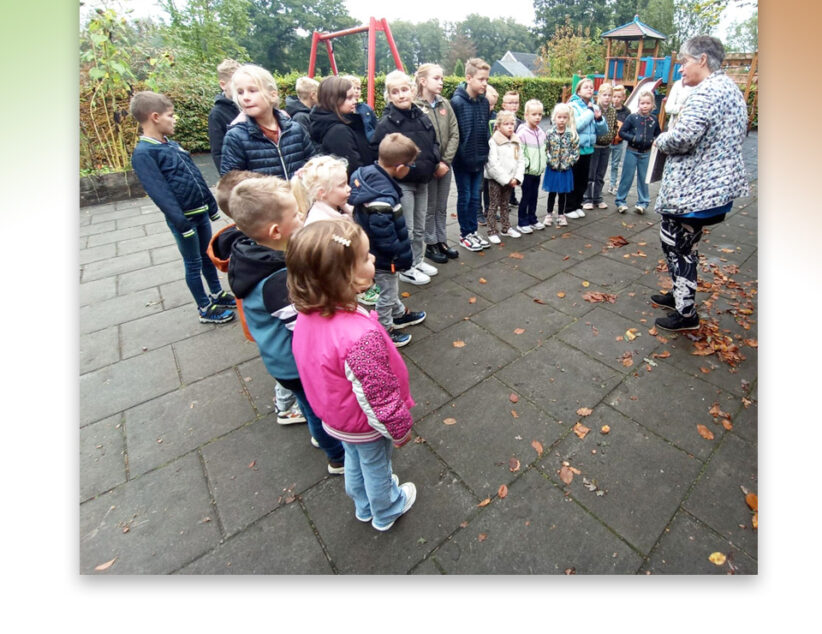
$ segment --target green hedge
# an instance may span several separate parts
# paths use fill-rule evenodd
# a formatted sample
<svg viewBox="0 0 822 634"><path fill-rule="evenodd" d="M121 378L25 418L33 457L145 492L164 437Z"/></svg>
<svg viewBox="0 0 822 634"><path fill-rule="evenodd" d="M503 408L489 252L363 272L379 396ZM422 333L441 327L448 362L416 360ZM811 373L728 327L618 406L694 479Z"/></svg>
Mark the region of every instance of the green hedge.
<svg viewBox="0 0 822 634"><path fill-rule="evenodd" d="M215 82L209 78L194 85L178 85L163 87L163 91L174 101L178 121L175 132L175 140L191 152L209 152L207 129L208 115L218 90ZM500 106L502 95L509 90L519 91L521 107L520 116L526 100L539 99L543 104L547 115L555 103L561 101L562 87L570 84L570 79L501 77L495 76L490 78L489 82L500 94L497 110ZM294 86L299 73L293 73L285 76L275 76L280 93L281 107L284 107L286 96L295 95ZM384 97L384 75L375 77L375 112L379 118L385 106ZM461 77L444 77L443 97L450 98L459 84L465 79ZM363 100L367 92L367 83L363 81Z"/></svg>
<svg viewBox="0 0 822 634"><path fill-rule="evenodd" d="M174 103L177 119L174 139L188 150L194 152L206 152L210 150L207 129L208 116L219 88L212 74L204 73L193 77L180 78L168 77L158 86L158 90L169 96ZM539 99L543 104L547 115L555 103L560 102L563 86L570 85L570 79L501 77L495 76L488 81L501 94L497 109L501 104L501 97L509 90L517 90L520 95L521 111L528 99ZM87 103L90 93L89 86L83 86L80 95L81 147L81 170L105 169L104 160L97 149L86 140L83 132L90 124L87 113ZM295 94L294 88L299 72L275 77L280 93L281 107L284 107L286 97ZM137 130L128 114L128 101L117 104L128 130L123 141L131 149L136 141ZM379 118L384 108L384 76L377 76L375 80L375 112ZM459 84L464 81L462 77L452 76L444 78L443 97L450 98ZM134 92L147 89L142 82L134 86Z"/></svg>

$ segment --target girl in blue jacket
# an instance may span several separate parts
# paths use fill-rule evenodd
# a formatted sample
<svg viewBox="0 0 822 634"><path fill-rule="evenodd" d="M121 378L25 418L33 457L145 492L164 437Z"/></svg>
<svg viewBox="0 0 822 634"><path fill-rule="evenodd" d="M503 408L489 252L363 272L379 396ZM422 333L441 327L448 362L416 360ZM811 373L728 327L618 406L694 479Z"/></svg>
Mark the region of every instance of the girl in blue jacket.
<svg viewBox="0 0 822 634"><path fill-rule="evenodd" d="M579 139L579 159L572 167L574 186L573 191L569 193L566 204L568 209L573 210L565 214L567 218L580 218L586 216L581 207L587 183L591 157L597 136L604 136L608 131L607 123L600 109L593 101L594 83L590 78L584 78L577 84L575 95L567 102L573 109L577 132Z"/></svg>

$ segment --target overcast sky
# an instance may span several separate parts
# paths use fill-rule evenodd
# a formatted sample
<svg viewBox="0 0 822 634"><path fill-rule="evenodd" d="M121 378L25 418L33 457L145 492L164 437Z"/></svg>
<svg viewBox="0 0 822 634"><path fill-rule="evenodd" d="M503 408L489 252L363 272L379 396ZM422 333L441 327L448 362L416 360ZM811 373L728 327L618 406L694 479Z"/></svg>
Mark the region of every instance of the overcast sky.
<svg viewBox="0 0 822 634"><path fill-rule="evenodd" d="M522 24L532 27L534 20L533 0L496 0L479 4L476 0L404 0L388 2L376 2L372 0L344 0L350 14L365 25L369 17L389 19L389 26L392 20L404 20L412 22L422 22L434 18L444 21L459 22L471 13L479 13L490 18L503 17L510 17ZM133 17L143 17L160 15L161 10L157 0L82 0L87 6L81 9L81 17L85 15L89 7L93 7L106 5L121 9L130 8L134 10ZM726 12L721 26L747 18L752 12L752 8L738 9L729 8ZM183 5L186 0L177 0L179 5Z"/></svg>

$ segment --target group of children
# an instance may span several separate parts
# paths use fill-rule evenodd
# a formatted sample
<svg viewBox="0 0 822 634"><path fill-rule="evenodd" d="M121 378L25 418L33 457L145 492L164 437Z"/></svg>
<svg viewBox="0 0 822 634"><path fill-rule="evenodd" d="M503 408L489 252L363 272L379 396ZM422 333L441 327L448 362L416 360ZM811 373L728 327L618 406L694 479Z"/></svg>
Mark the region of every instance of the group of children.
<svg viewBox="0 0 822 634"><path fill-rule="evenodd" d="M209 119L209 136L225 133L215 158L221 174L215 199L188 153L168 137L174 134L174 108L168 97L147 91L134 95L130 110L144 131L133 153L133 166L145 189L164 214L184 260L187 283L204 323L225 323L240 312L246 336L258 345L264 364L277 383L278 423L307 422L312 444L327 453L329 474L345 473L346 491L354 501L356 518L384 531L415 502L414 483L401 484L391 468L391 450L409 441L412 422L407 370L397 349L411 341L404 329L424 321L427 313L409 310L400 299L398 281L424 285L438 271L422 257L442 263L459 256L445 241L445 209L452 170L457 183L460 244L472 252L502 241L495 221L499 215L502 234L514 238L552 224L567 225L567 198L575 186L572 170L581 153L573 106L557 103L551 114L553 126L547 133L540 128L544 107L537 99L525 103L523 123L517 120L518 94L489 126L491 110L485 96L489 67L480 59L468 60L465 83L458 88L450 103L442 98L442 69L433 63L421 66L413 80L400 70L386 76L386 112L368 131L378 160L353 169L344 159L317 153L308 128L322 94L322 85L305 77L298 84L298 97L287 104L292 116L281 111L274 77L259 66L222 64L219 70L222 92ZM643 156L657 131L648 121L648 106L642 95L639 115L628 116L620 131L629 144L617 201L623 202L636 168L644 185ZM610 159L611 127L616 125L601 87L597 121L597 166L602 155ZM487 215L488 241L478 235L476 225L483 177L488 180L491 207ZM559 198L559 214L552 215L552 199L544 222L537 221L536 208L540 177L543 189ZM512 228L507 212L515 186L523 186L517 229ZM218 217L218 207L236 222L212 238L210 222ZM377 288L376 310L369 313L359 303ZM232 294L221 288L216 266L227 272ZM368 109L346 108L346 113L370 121ZM341 100L349 101L353 83L342 86ZM594 203L601 193L602 179L590 192ZM238 111L233 118L226 102L230 97Z"/></svg>

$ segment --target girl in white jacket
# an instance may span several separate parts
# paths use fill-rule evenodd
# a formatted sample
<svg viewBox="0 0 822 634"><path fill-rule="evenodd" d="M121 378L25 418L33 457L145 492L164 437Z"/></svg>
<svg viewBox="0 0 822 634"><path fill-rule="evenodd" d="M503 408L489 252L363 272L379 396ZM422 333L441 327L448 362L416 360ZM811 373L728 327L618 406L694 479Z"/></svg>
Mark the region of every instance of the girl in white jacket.
<svg viewBox="0 0 822 634"><path fill-rule="evenodd" d="M509 225L509 201L512 189L522 183L525 167L524 156L519 139L515 134L516 118L513 112L503 110L498 113L494 127L494 132L489 141L489 155L485 166L484 175L489 184L490 207L486 215L489 241L498 245L501 241L497 231L495 215L499 214L502 227L502 234L514 238L519 238L521 233Z"/></svg>

